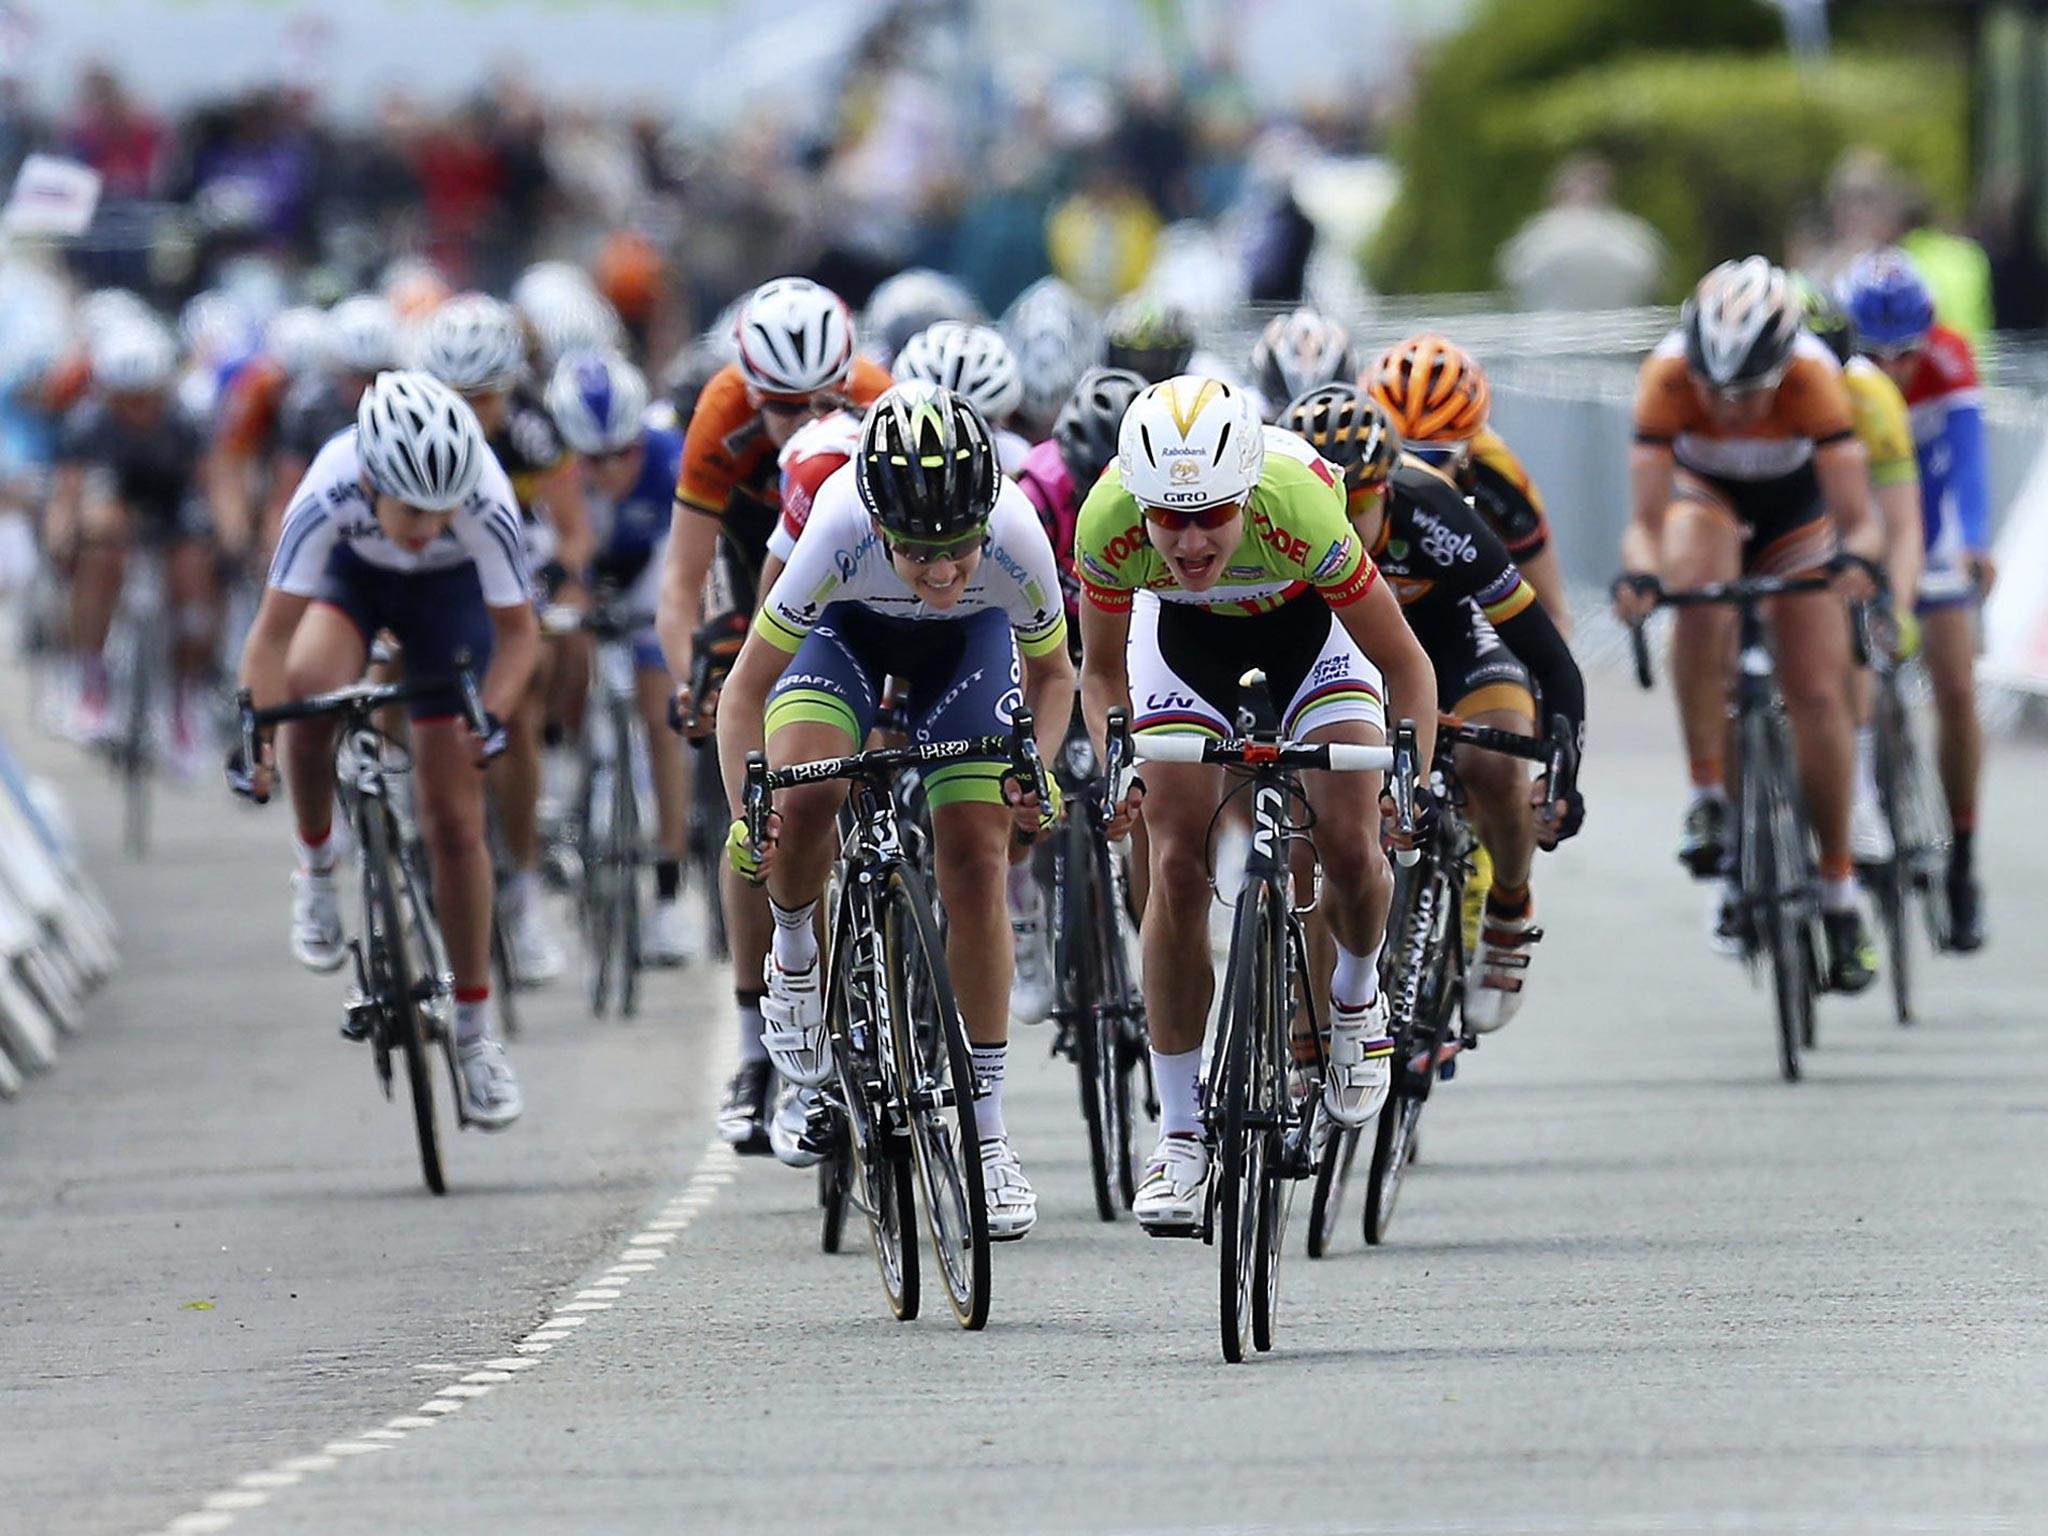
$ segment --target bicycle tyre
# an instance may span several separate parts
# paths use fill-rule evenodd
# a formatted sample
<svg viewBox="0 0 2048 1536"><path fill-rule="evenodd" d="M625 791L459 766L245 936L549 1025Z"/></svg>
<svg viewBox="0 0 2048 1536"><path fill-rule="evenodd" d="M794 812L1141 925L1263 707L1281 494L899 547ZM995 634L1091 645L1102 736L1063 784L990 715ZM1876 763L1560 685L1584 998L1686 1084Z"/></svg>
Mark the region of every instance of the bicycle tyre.
<svg viewBox="0 0 2048 1536"><path fill-rule="evenodd" d="M1891 787L1894 800L1894 821L1897 855L1903 863L1902 888L1907 901L1917 897L1922 922L1931 950L1938 954L1951 951L1953 935L1946 872L1949 843L1945 812L1939 811L1928 792L1923 763L1903 702L1894 694L1891 699L1895 749Z"/></svg>
<svg viewBox="0 0 2048 1536"><path fill-rule="evenodd" d="M1215 1173L1213 1234L1219 1262L1219 1318L1223 1358L1234 1364L1245 1360L1264 1277L1257 1266L1263 1231L1263 1201L1267 1183L1266 1138L1253 1122L1260 1039L1277 1026L1267 1015L1269 963L1262 953L1269 940L1265 913L1272 900L1271 886L1263 879L1248 879L1239 894L1230 948L1223 1013L1226 1034L1216 1058L1220 1082L1221 1131Z"/></svg>
<svg viewBox="0 0 2048 1536"><path fill-rule="evenodd" d="M618 903L615 930L619 947L618 990L621 1017L631 1018L637 1014L640 972L643 966L640 944L640 918L639 887L641 856L640 806L633 771L634 755L633 714L622 701L614 704L614 730L620 768L613 781L614 846L619 862L615 889Z"/></svg>
<svg viewBox="0 0 2048 1536"><path fill-rule="evenodd" d="M1071 1023L1078 1090L1088 1143L1090 1182L1099 1221L1115 1222L1122 1205L1116 1162L1113 1093L1115 1043L1107 1028L1108 995L1103 986L1105 957L1098 952L1100 926L1094 919L1098 903L1091 832L1084 815L1069 816L1054 891L1058 927L1056 952L1067 995L1064 1000Z"/></svg>
<svg viewBox="0 0 2048 1536"><path fill-rule="evenodd" d="M399 897L391 825L387 814L374 806L361 819L366 894L365 911L372 988L383 993L385 1027L395 1034L406 1067L423 1179L431 1193L445 1195L446 1185L438 1138L431 1063L427 1048L426 1027L415 991L416 970Z"/></svg>
<svg viewBox="0 0 2048 1536"><path fill-rule="evenodd" d="M496 992L496 1012L500 1035L508 1041L518 1038L520 1027L515 996L517 988L509 935L505 925L501 903L494 899L491 923L491 963Z"/></svg>
<svg viewBox="0 0 2048 1536"><path fill-rule="evenodd" d="M1313 1188L1306 1250L1309 1258L1318 1259L1327 1256L1340 1219L1361 1136L1357 1128L1339 1128L1325 1145L1323 1156L1319 1159Z"/></svg>
<svg viewBox="0 0 2048 1536"><path fill-rule="evenodd" d="M836 1142L819 1163L819 1201L821 1209L820 1247L827 1255L841 1252L849 1189L848 1153Z"/></svg>
<svg viewBox="0 0 2048 1536"><path fill-rule="evenodd" d="M936 920L920 878L905 866L892 867L884 894L884 951L890 991L891 1033L934 1259L956 1321L969 1332L984 1328L990 1307L990 1243L975 1102L975 1072Z"/></svg>
<svg viewBox="0 0 2048 1536"><path fill-rule="evenodd" d="M1762 957L1770 972L1781 1076L1790 1083L1801 1077L1800 1050L1805 1035L1801 1000L1808 983L1805 957L1787 907L1788 849L1781 837L1780 799L1784 791L1776 781L1779 763L1768 720L1754 715L1744 722L1745 749L1742 760L1742 815L1739 838L1743 853L1743 890Z"/></svg>
<svg viewBox="0 0 2048 1536"><path fill-rule="evenodd" d="M849 1196L867 1219L871 1248L892 1316L902 1321L914 1320L920 1309L920 1280L913 1234L916 1216L910 1152L890 1126L894 1063L881 1061L872 1050L880 1025L871 1012L853 1018L854 968L867 966L859 934L874 932L871 904L850 893L837 916L827 978L826 1015L845 1124ZM866 1003L883 993L879 978L869 974L858 981Z"/></svg>
<svg viewBox="0 0 2048 1536"><path fill-rule="evenodd" d="M1396 1053L1391 1094L1375 1122L1372 1153L1361 1215L1361 1234L1369 1247L1385 1242L1414 1153L1421 1112L1434 1086L1439 1050L1447 1041L1462 998L1458 960L1463 940L1463 903L1451 880L1440 873L1434 852L1427 862L1397 873L1395 921L1387 946L1393 962L1389 980L1397 1012L1410 1012L1405 1024L1394 1019ZM1418 969L1411 1006L1407 976L1410 967ZM1419 934L1416 927L1426 911L1429 926ZM1420 1075L1413 1068L1417 1058L1425 1062Z"/></svg>
<svg viewBox="0 0 2048 1536"><path fill-rule="evenodd" d="M150 737L149 714L154 636L138 625L131 634L132 648L129 658L128 702L119 751L123 790L123 831L125 851L136 860L147 856L150 830L150 802L153 749Z"/></svg>
<svg viewBox="0 0 2048 1536"><path fill-rule="evenodd" d="M1912 899L1915 830L1910 824L1900 787L1901 753L1911 751L1893 676L1879 678L1874 711L1875 774L1879 808L1892 840L1892 857L1871 870L1868 882L1875 897L1886 950L1895 1018L1902 1026L1913 1023L1912 995L1911 921L1907 909Z"/></svg>

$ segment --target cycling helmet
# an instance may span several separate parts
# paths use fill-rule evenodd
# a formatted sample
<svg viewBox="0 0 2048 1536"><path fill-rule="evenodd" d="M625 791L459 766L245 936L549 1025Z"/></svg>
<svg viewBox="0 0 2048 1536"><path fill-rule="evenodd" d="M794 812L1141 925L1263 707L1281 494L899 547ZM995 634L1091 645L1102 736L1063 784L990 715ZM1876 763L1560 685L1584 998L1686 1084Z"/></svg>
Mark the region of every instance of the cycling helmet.
<svg viewBox="0 0 2048 1536"><path fill-rule="evenodd" d="M102 334L124 323L142 322L152 324L160 323L154 310L133 291L121 288L105 288L92 291L79 300L76 312L78 329L89 347Z"/></svg>
<svg viewBox="0 0 2048 1536"><path fill-rule="evenodd" d="M956 279L928 268L909 268L884 280L871 293L859 327L865 350L885 365L890 365L911 337L943 319L974 324L984 320L984 312L968 290Z"/></svg>
<svg viewBox="0 0 2048 1536"><path fill-rule="evenodd" d="M362 395L356 415L358 462L374 489L427 512L459 508L478 487L492 455L475 414L450 386L422 371L390 371L379 374Z"/></svg>
<svg viewBox="0 0 2048 1536"><path fill-rule="evenodd" d="M1789 275L1795 294L1799 300L1806 329L1830 348L1840 362L1846 362L1854 352L1855 331L1847 314L1827 291L1802 273L1794 272Z"/></svg>
<svg viewBox="0 0 2048 1536"><path fill-rule="evenodd" d="M624 347L625 331L614 308L593 288L586 285L549 290L528 312L528 323L535 338L539 360L544 368L550 367L562 357L574 351L619 351Z"/></svg>
<svg viewBox="0 0 2048 1536"><path fill-rule="evenodd" d="M1193 355L1196 340L1188 314L1177 305L1155 299L1134 296L1124 299L1111 309L1104 322L1105 348L1104 362L1109 366L1134 372L1157 384L1181 375Z"/></svg>
<svg viewBox="0 0 2048 1536"><path fill-rule="evenodd" d="M249 310L237 299L216 289L199 293L185 304L179 315L179 333L193 357L212 366L248 357L260 342L260 328Z"/></svg>
<svg viewBox="0 0 2048 1536"><path fill-rule="evenodd" d="M528 265L512 284L508 296L510 304L524 317L532 321L538 310L565 295L596 292L595 283L582 267L564 260L545 260Z"/></svg>
<svg viewBox="0 0 2048 1536"><path fill-rule="evenodd" d="M1409 443L1464 442L1474 437L1486 426L1491 394L1484 372L1466 351L1439 334L1427 333L1408 338L1390 348L1361 376L1361 384L1385 412L1400 436Z"/></svg>
<svg viewBox="0 0 2048 1536"><path fill-rule="evenodd" d="M1357 369L1348 331L1343 326L1305 306L1269 321L1253 349L1250 364L1254 384L1274 411L1315 387L1353 379Z"/></svg>
<svg viewBox="0 0 2048 1536"><path fill-rule="evenodd" d="M113 394L153 394L169 388L178 369L179 353L177 341L163 323L152 318L113 323L89 343L88 358L94 384L101 392Z"/></svg>
<svg viewBox="0 0 2048 1536"><path fill-rule="evenodd" d="M576 453L588 455L616 452L637 440L648 401L647 383L641 371L619 354L585 351L568 354L558 363L546 390L545 403L563 438Z"/></svg>
<svg viewBox="0 0 2048 1536"><path fill-rule="evenodd" d="M1047 277L1027 288L1006 313L1000 326L1017 361L1023 397L1019 412L1040 428L1054 419L1086 370L1096 364L1102 352L1101 323L1083 299L1057 277Z"/></svg>
<svg viewBox="0 0 2048 1536"><path fill-rule="evenodd" d="M773 396L807 396L835 386L847 376L853 355L853 325L846 305L836 294L805 278L784 277L763 284L748 296L735 325L738 365L748 384L761 393Z"/></svg>
<svg viewBox="0 0 2048 1536"><path fill-rule="evenodd" d="M968 536L986 526L996 504L1000 479L996 451L988 427L969 401L952 390L918 381L905 388L892 388L875 401L865 418L854 458L857 490L863 505L887 532L906 538L943 542Z"/></svg>
<svg viewBox="0 0 2048 1536"><path fill-rule="evenodd" d="M1084 373L1058 414L1051 430L1065 467L1078 487L1090 487L1117 455L1121 423L1132 401L1149 387L1142 377L1125 369L1093 368Z"/></svg>
<svg viewBox="0 0 2048 1536"><path fill-rule="evenodd" d="M1123 488L1143 505L1193 508L1246 499L1258 483L1264 464L1264 427L1252 394L1217 380L1185 375L1151 386L1136 397L1125 414L1119 432L1119 469Z"/></svg>
<svg viewBox="0 0 2048 1536"><path fill-rule="evenodd" d="M342 300L329 312L329 354L335 366L349 372L371 375L391 366L397 358L398 336L396 317L390 304L378 294L364 293Z"/></svg>
<svg viewBox="0 0 2048 1536"><path fill-rule="evenodd" d="M1842 279L1838 294L1854 328L1857 345L1866 350L1905 350L1921 341L1935 321L1935 308L1931 291L1913 263L1897 248L1887 248L1867 253L1853 261Z"/></svg>
<svg viewBox="0 0 2048 1536"><path fill-rule="evenodd" d="M1760 255L1720 264L1704 277L1682 307L1680 319L1688 368L1711 386L1724 390L1751 390L1772 387L1790 362L1800 326L1801 309L1784 272Z"/></svg>
<svg viewBox="0 0 2048 1536"><path fill-rule="evenodd" d="M288 377L295 378L319 368L327 358L329 323L327 313L312 305L296 305L281 310L270 320L265 332L264 349Z"/></svg>
<svg viewBox="0 0 2048 1536"><path fill-rule="evenodd" d="M1006 423L1022 403L1023 391L1015 358L1000 333L990 326L943 320L914 335L895 358L894 372L899 379L925 379L965 397L989 424Z"/></svg>
<svg viewBox="0 0 2048 1536"><path fill-rule="evenodd" d="M413 325L422 322L441 304L453 295L454 290L446 277L434 263L418 255L404 255L393 260L385 268L380 281L380 291L397 319Z"/></svg>
<svg viewBox="0 0 2048 1536"><path fill-rule="evenodd" d="M1403 450L1399 434L1378 402L1350 383L1329 383L1306 391L1291 401L1280 414L1279 425L1303 438L1324 458L1342 468L1347 491L1388 479Z"/></svg>
<svg viewBox="0 0 2048 1536"><path fill-rule="evenodd" d="M510 306L483 293L466 293L454 297L436 309L426 323L419 347L418 367L464 394L509 390L525 371L525 347L517 316Z"/></svg>

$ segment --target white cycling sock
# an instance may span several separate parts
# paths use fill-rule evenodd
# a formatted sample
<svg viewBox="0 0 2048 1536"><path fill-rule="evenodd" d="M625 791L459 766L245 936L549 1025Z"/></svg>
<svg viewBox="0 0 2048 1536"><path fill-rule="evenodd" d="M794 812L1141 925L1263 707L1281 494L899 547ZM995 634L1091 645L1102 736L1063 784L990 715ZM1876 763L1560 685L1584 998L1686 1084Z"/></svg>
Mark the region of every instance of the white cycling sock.
<svg viewBox="0 0 2048 1536"><path fill-rule="evenodd" d="M796 908L785 908L771 899L770 906L774 922L773 949L775 961L786 972L798 972L810 969L818 960L818 945L812 918L817 904L815 900Z"/></svg>
<svg viewBox="0 0 2048 1536"><path fill-rule="evenodd" d="M327 835L318 845L307 843L295 830L294 843L299 866L310 873L318 875L330 874L337 868L339 848L331 826Z"/></svg>
<svg viewBox="0 0 2048 1536"><path fill-rule="evenodd" d="M737 1000L738 1030L740 1059L743 1064L769 1060L762 1038L764 1023L758 996Z"/></svg>
<svg viewBox="0 0 2048 1536"><path fill-rule="evenodd" d="M1820 883L1821 908L1827 912L1857 911L1859 903L1860 887L1854 876L1840 879L1823 879Z"/></svg>
<svg viewBox="0 0 2048 1536"><path fill-rule="evenodd" d="M1008 907L1013 920L1020 917L1028 919L1037 917L1041 913L1043 902L1042 894L1030 859L1010 866L1006 879Z"/></svg>
<svg viewBox="0 0 2048 1536"><path fill-rule="evenodd" d="M1726 797L1725 786L1717 784L1693 784L1690 788L1690 796L1689 805L1696 805L1706 800L1725 801Z"/></svg>
<svg viewBox="0 0 2048 1536"><path fill-rule="evenodd" d="M458 996L455 1007L455 1025L458 1045L467 1045L487 1037L491 1034L492 1012L491 1000L487 991L484 996L477 998L465 998Z"/></svg>
<svg viewBox="0 0 2048 1536"><path fill-rule="evenodd" d="M1200 1111L1200 1078L1202 1050L1198 1047L1189 1051L1169 1054L1153 1049L1150 1054L1160 1105L1160 1132L1169 1135L1199 1135L1201 1130Z"/></svg>
<svg viewBox="0 0 2048 1536"><path fill-rule="evenodd" d="M1003 1089L1006 1075L1007 1043L994 1045L973 1044L971 1051L976 1082L975 1111L978 1138L983 1141L1007 1138L1007 1131L1003 1111Z"/></svg>
<svg viewBox="0 0 2048 1536"><path fill-rule="evenodd" d="M1355 1008L1368 1007L1376 1000L1380 991L1378 967L1383 941L1368 955L1360 955L1350 951L1340 944L1335 944L1336 960L1332 975L1331 990L1333 1005Z"/></svg>
<svg viewBox="0 0 2048 1536"><path fill-rule="evenodd" d="M523 870L514 873L505 880L503 903L508 916L519 917L528 911L538 890L538 877L535 872Z"/></svg>

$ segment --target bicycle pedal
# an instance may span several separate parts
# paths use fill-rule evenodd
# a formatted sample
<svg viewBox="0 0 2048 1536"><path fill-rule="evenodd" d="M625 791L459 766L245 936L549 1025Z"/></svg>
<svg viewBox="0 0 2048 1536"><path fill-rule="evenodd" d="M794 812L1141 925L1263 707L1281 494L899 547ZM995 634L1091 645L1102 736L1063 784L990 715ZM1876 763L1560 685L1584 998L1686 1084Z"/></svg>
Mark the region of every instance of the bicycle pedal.
<svg viewBox="0 0 2048 1536"><path fill-rule="evenodd" d="M339 1030L342 1039L351 1043L362 1043L368 1040L374 1031L378 1010L372 1000L353 995L345 1005L345 1016Z"/></svg>
<svg viewBox="0 0 2048 1536"><path fill-rule="evenodd" d="M1141 1228L1148 1236L1157 1238L1188 1239L1207 1238L1207 1232L1201 1224L1187 1225L1174 1224L1164 1225L1148 1225L1140 1223Z"/></svg>

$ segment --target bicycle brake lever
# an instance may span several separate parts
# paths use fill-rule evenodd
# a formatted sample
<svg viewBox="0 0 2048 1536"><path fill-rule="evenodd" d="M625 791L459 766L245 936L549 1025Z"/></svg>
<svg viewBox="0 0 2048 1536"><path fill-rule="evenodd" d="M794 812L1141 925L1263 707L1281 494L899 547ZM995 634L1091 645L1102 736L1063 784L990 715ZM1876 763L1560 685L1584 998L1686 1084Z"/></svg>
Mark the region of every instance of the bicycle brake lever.
<svg viewBox="0 0 2048 1536"><path fill-rule="evenodd" d="M1129 781L1132 776L1132 750L1128 713L1119 705L1107 711L1105 735L1105 774L1107 794L1098 810L1098 822L1106 828L1113 819L1129 791Z"/></svg>
<svg viewBox="0 0 2048 1536"><path fill-rule="evenodd" d="M252 689L241 688L236 695L238 723L245 765L253 778L260 765L260 746L255 718ZM249 797L257 804L267 804L270 797L266 794L260 797L253 794Z"/></svg>
<svg viewBox="0 0 2048 1536"><path fill-rule="evenodd" d="M491 733L490 720L482 702L479 684L472 668L472 653L465 648L456 652L453 658L458 674L457 679L465 716L473 732L481 739L488 738Z"/></svg>
<svg viewBox="0 0 2048 1536"><path fill-rule="evenodd" d="M757 853L766 844L770 806L770 792L767 782L768 767L764 751L756 750L748 753L746 761L746 780L743 791L743 815L747 823L749 841Z"/></svg>
<svg viewBox="0 0 2048 1536"><path fill-rule="evenodd" d="M1395 805L1396 828L1402 837L1411 838L1415 830L1415 790L1418 769L1417 760L1418 748L1415 724L1412 720L1402 720L1397 728L1389 790ZM1410 847L1396 850L1396 861L1403 867L1411 867L1419 861L1421 849Z"/></svg>

